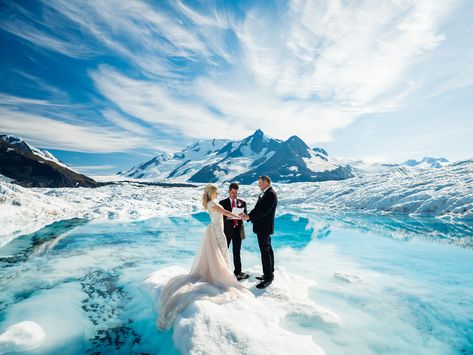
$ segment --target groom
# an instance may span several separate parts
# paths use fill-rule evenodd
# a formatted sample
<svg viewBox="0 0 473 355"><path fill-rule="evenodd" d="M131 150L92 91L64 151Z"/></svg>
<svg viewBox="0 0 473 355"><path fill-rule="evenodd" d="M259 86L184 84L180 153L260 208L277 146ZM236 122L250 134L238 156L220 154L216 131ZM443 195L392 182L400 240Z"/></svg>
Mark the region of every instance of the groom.
<svg viewBox="0 0 473 355"><path fill-rule="evenodd" d="M227 241L227 246L230 247L230 243L233 243L232 250L233 248L234 273L238 281L247 279L250 276L242 271L241 258L240 254L242 241L245 237L244 223L240 220L229 219L223 215L224 223L224 231ZM245 201L237 198L239 185L235 183L231 183L229 186L229 197L219 202L223 208L231 212L234 207L239 208L243 208L245 214L247 211Z"/></svg>
<svg viewBox="0 0 473 355"><path fill-rule="evenodd" d="M257 236L260 250L263 269L263 275L256 278L262 281L255 287L260 289L265 288L271 284L274 278L274 255L271 243L271 239L270 235L274 233L274 221L277 202L277 196L271 185L271 179L267 176L260 176L258 179L258 184L262 192L260 195L254 208L249 214L242 214L242 219L253 223L253 231Z"/></svg>

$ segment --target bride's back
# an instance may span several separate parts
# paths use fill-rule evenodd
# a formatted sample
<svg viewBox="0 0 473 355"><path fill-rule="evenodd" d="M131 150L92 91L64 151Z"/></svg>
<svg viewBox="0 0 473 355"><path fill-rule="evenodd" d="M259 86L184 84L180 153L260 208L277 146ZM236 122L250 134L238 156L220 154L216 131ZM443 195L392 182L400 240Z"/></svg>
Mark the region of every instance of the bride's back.
<svg viewBox="0 0 473 355"><path fill-rule="evenodd" d="M209 214L211 219L211 223L218 226L219 225L221 225L223 229L223 218L221 214L217 212L218 211L214 208L213 208L217 203L217 202L213 200L214 201L209 201L207 206L207 210Z"/></svg>

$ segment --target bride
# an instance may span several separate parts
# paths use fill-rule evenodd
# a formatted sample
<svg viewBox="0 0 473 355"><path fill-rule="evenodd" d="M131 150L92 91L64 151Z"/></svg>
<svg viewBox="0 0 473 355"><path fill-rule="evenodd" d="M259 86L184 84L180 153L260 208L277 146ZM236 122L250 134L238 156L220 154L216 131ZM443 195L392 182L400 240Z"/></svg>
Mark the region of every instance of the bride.
<svg viewBox="0 0 473 355"><path fill-rule="evenodd" d="M173 277L162 287L160 297L160 311L157 325L160 330L170 328L177 314L191 302L197 299L206 299L221 303L246 295L253 295L248 289L240 285L231 271L226 238L223 229L223 220L222 215L232 218L240 219L240 217L224 209L217 201L218 190L215 185L209 185L205 187L202 199L203 207L210 213L211 222L206 229L198 251L195 257L190 273Z"/></svg>

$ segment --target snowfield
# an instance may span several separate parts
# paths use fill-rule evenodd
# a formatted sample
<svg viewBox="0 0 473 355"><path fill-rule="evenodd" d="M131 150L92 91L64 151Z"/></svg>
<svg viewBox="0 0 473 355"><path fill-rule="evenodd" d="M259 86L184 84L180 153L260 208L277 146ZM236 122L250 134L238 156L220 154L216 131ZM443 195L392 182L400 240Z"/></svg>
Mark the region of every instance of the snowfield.
<svg viewBox="0 0 473 355"><path fill-rule="evenodd" d="M442 168L413 171L406 174L389 171L359 176L347 180L306 183L282 184L273 184L279 198L278 213L297 210L310 211L361 212L383 214L407 214L413 216L431 216L443 219L473 221L473 158L450 164ZM72 218L138 220L157 216L174 215L182 215L201 211L201 195L204 184L197 187L172 187L144 186L137 183L124 183L96 188L38 188L26 189L12 183L3 177L0 182L0 246L4 245L14 238L23 234L31 233L55 221ZM251 208L255 203L260 190L255 184L240 187L240 197L246 200ZM223 185L220 191L220 198L225 198L227 186Z"/></svg>

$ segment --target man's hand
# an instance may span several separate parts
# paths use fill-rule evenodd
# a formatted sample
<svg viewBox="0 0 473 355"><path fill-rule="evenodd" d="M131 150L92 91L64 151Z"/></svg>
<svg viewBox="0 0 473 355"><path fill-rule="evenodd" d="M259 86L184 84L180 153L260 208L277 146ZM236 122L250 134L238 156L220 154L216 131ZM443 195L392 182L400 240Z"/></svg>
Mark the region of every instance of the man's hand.
<svg viewBox="0 0 473 355"><path fill-rule="evenodd" d="M239 216L243 219L241 220L248 221L250 219L249 215L248 215L244 213L240 213Z"/></svg>

